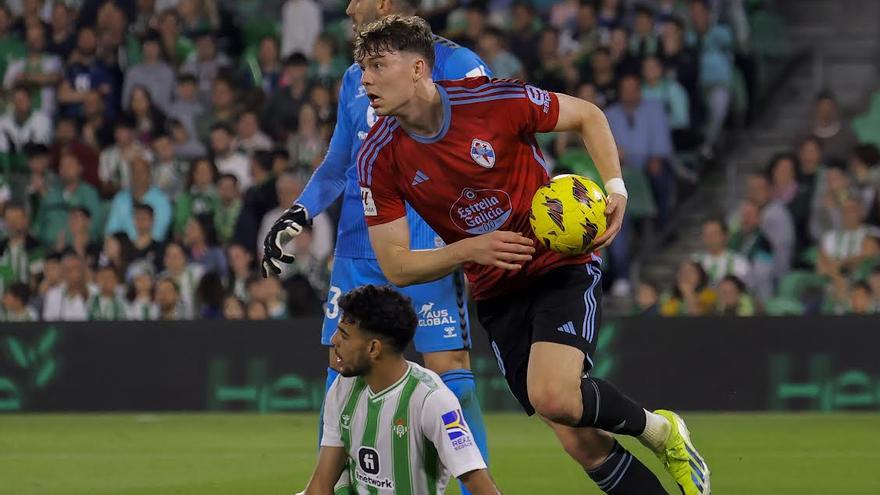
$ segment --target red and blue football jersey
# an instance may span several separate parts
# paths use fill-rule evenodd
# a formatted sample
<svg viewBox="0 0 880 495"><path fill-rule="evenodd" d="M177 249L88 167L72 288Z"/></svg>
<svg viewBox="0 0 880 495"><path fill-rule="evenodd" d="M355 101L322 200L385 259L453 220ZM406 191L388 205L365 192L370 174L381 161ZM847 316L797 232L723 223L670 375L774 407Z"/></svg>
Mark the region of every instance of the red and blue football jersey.
<svg viewBox="0 0 880 495"><path fill-rule="evenodd" d="M550 132L556 125L559 113L557 95L517 81L478 77L436 83L443 104L443 120L439 132L433 136L421 136L405 132L395 117L383 117L372 128L358 155L357 166L366 221L369 226L390 222L406 215L405 203L409 203L447 244L497 230L515 231L536 241L534 258L519 270L513 271L470 263L464 266L476 300L486 299L526 286L537 276L559 266L588 263L593 255L565 256L549 250L535 239L529 220L531 201L537 189L549 180L543 157L534 137L535 132Z"/></svg>

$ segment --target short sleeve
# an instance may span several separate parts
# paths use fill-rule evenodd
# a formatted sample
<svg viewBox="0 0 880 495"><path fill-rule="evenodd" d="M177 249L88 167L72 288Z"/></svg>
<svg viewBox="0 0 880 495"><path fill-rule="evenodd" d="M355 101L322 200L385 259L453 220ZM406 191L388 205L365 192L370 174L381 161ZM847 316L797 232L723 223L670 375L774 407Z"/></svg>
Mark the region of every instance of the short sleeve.
<svg viewBox="0 0 880 495"><path fill-rule="evenodd" d="M559 101L556 94L518 81L506 81L496 80L496 84L514 84L523 88L525 98L504 99L504 105L512 115L512 121L517 123L520 132L530 134L551 132L557 125L559 114Z"/></svg>
<svg viewBox="0 0 880 495"><path fill-rule="evenodd" d="M359 180L361 200L367 225L372 226L384 224L400 218L406 216L405 200L397 187L397 182L394 173L394 165L388 145L391 141L393 129L396 125L388 119L380 119L373 127L359 152L356 162Z"/></svg>
<svg viewBox="0 0 880 495"><path fill-rule="evenodd" d="M486 469L486 465L475 442L471 431L464 419L459 402L450 390L444 388L431 393L426 399L422 412L421 422L424 435L435 447L444 466L457 478L471 471L482 469Z"/></svg>
<svg viewBox="0 0 880 495"><path fill-rule="evenodd" d="M341 381L338 377L331 386L327 393L324 407L323 420L323 432L320 445L323 447L344 447L339 426L342 412L341 388Z"/></svg>

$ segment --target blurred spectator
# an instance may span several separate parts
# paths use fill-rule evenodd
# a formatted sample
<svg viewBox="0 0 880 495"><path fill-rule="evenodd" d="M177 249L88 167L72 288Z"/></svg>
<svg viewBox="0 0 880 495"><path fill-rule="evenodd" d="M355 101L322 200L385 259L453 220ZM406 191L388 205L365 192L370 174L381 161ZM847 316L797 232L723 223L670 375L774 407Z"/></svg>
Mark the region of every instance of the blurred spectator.
<svg viewBox="0 0 880 495"><path fill-rule="evenodd" d="M28 303L31 291L28 285L24 283L14 283L5 290L2 295L2 308L0 308L0 322L31 322L38 321L38 317L36 312Z"/></svg>
<svg viewBox="0 0 880 495"><path fill-rule="evenodd" d="M327 87L316 85L311 88L309 102L315 110L317 114L319 123L323 133L327 136L328 142L336 120L336 106L331 99L330 91Z"/></svg>
<svg viewBox="0 0 880 495"><path fill-rule="evenodd" d="M809 229L811 237L816 240L821 240L826 232L840 228L842 221L842 214L841 207L844 201L857 194L852 185L851 178L846 172L844 163L836 159L829 162L824 169L822 175L822 181L818 186L812 204Z"/></svg>
<svg viewBox="0 0 880 495"><path fill-rule="evenodd" d="M188 258L191 263L201 266L203 273L225 274L227 270L226 258L223 249L217 245L216 232L214 228L212 217L208 215L200 215L189 218L184 231L183 242L187 249Z"/></svg>
<svg viewBox="0 0 880 495"><path fill-rule="evenodd" d="M55 119L55 125L54 140L49 152L52 158L52 163L57 164L62 152L74 154L79 160L83 168L82 178L86 182L99 188L99 154L96 148L84 142L81 138L78 124L76 120L69 117L60 117ZM36 145L42 147L38 150L25 146L25 153L30 159L35 153L44 151L43 145Z"/></svg>
<svg viewBox="0 0 880 495"><path fill-rule="evenodd" d="M26 88L30 91L33 98L33 108L41 111L48 116L54 115L56 110L55 95L55 88L61 77L62 69L62 62L56 55L45 52L47 37L43 23L34 23L27 26L26 37L27 52L25 57L10 62L3 77L3 87L8 90L16 86L21 86Z"/></svg>
<svg viewBox="0 0 880 495"><path fill-rule="evenodd" d="M654 57L659 53L660 47L660 41L654 25L654 13L651 7L646 4L640 3L635 6L634 11L633 32L629 39L628 50L631 55L640 60L646 57Z"/></svg>
<svg viewBox="0 0 880 495"><path fill-rule="evenodd" d="M297 131L299 110L308 98L308 82L307 78L308 60L300 53L294 53L285 59L283 80L285 84L269 97L264 106L261 116L261 127L276 141L285 142L290 133Z"/></svg>
<svg viewBox="0 0 880 495"><path fill-rule="evenodd" d="M702 101L698 88L699 72L699 60L695 50L685 44L685 24L679 17L673 17L662 27L660 56L666 69L685 89L689 96L691 115L692 122L697 114Z"/></svg>
<svg viewBox="0 0 880 495"><path fill-rule="evenodd" d="M230 126L234 125L237 119L238 112L236 100L236 89L231 79L220 77L215 80L211 88L210 102L211 104L209 108L195 118L195 127L198 139L206 144L210 144L211 137L211 133L215 126L219 124Z"/></svg>
<svg viewBox="0 0 880 495"><path fill-rule="evenodd" d="M126 319L126 310L124 302L118 291L119 280L119 276L115 269L108 265L98 268L95 277L98 288L98 292L92 295L89 301L87 317L88 321L113 321Z"/></svg>
<svg viewBox="0 0 880 495"><path fill-rule="evenodd" d="M493 26L489 26L484 29L480 35L477 46L479 55L489 66L495 78L510 78L522 80L526 79L523 65L517 57L505 49L505 41L506 37L504 32Z"/></svg>
<svg viewBox="0 0 880 495"><path fill-rule="evenodd" d="M472 50L476 50L477 43L480 36L487 26L487 8L485 2L481 2L477 1L468 3L451 14L449 23L447 26L447 37Z"/></svg>
<svg viewBox="0 0 880 495"><path fill-rule="evenodd" d="M715 291L708 287L708 276L699 263L685 259L679 264L674 286L669 293L664 294L661 299L660 314L664 316L704 316L712 313L716 305L717 295Z"/></svg>
<svg viewBox="0 0 880 495"><path fill-rule="evenodd" d="M624 2L620 0L599 0L598 19L599 25L604 29L609 31L614 28L621 26L624 20L625 10Z"/></svg>
<svg viewBox="0 0 880 495"><path fill-rule="evenodd" d="M638 285L636 289L635 305L632 313L637 316L659 316L660 302L660 294L659 289L653 282L645 281L641 281Z"/></svg>
<svg viewBox="0 0 880 495"><path fill-rule="evenodd" d="M743 317L756 315L755 300L748 294L745 283L739 278L733 275L727 275L719 282L717 291L718 295L718 302L716 314L722 316L738 316Z"/></svg>
<svg viewBox="0 0 880 495"><path fill-rule="evenodd" d="M61 263L61 255L58 253L48 253L44 260L42 277L39 281L37 288L36 298L41 301L41 306L45 299L45 295L52 289L56 287L60 287L63 282Z"/></svg>
<svg viewBox="0 0 880 495"><path fill-rule="evenodd" d="M0 58L0 74L5 74L10 61L26 56L26 48L20 37L15 33L11 32L14 16L10 11L6 3L0 3L0 52L6 55Z"/></svg>
<svg viewBox="0 0 880 495"><path fill-rule="evenodd" d="M98 175L101 183L101 192L104 197L111 198L121 189L125 189L131 186L132 163L137 159L149 160L151 157L148 149L135 139L134 123L131 118L123 117L116 121L114 125L114 145L104 149L100 155Z"/></svg>
<svg viewBox="0 0 880 495"><path fill-rule="evenodd" d="M81 115L62 115L67 118L82 121L82 136L84 142L96 149L101 149L113 143L114 124L117 122L107 114L104 98L96 91L91 91L83 94L82 110Z"/></svg>
<svg viewBox="0 0 880 495"><path fill-rule="evenodd" d="M237 178L231 174L224 174L219 177L217 186L218 202L214 213L213 220L216 229L218 241L223 245L227 244L232 240L237 220L241 211L242 205Z"/></svg>
<svg viewBox="0 0 880 495"><path fill-rule="evenodd" d="M13 283L23 283L31 286L36 278L42 271L44 251L39 242L29 233L30 221L26 210L22 205L14 203L7 204L3 213L3 222L4 238L0 239L0 289Z"/></svg>
<svg viewBox="0 0 880 495"><path fill-rule="evenodd" d="M852 285L849 294L850 305L849 314L865 315L877 313L877 305L873 298L870 286L864 282L857 282Z"/></svg>
<svg viewBox="0 0 880 495"><path fill-rule="evenodd" d="M554 4L550 9L549 20L550 24L560 30L564 30L573 26L576 22L581 2L578 0L564 0Z"/></svg>
<svg viewBox="0 0 880 495"><path fill-rule="evenodd" d="M181 74L177 79L175 97L168 107L168 116L179 121L185 128L190 137L198 141L196 123L196 118L206 110L198 97L198 87L195 77L189 74Z"/></svg>
<svg viewBox="0 0 880 495"><path fill-rule="evenodd" d="M187 315L180 297L180 291L178 285L172 277L160 277L155 285L154 294L154 302L158 309L158 320L179 320L192 318Z"/></svg>
<svg viewBox="0 0 880 495"><path fill-rule="evenodd" d="M561 56L559 33L555 28L545 27L540 33L537 46L537 52L540 59L540 64L530 69L529 76L534 84L548 91L565 92L568 87L576 82L578 75L570 59Z"/></svg>
<svg viewBox="0 0 880 495"><path fill-rule="evenodd" d="M253 300L248 303L247 308L247 319L256 321L269 319L269 315L266 306L263 302L257 300Z"/></svg>
<svg viewBox="0 0 880 495"><path fill-rule="evenodd" d="M141 157L135 157L131 163L131 187L123 189L116 194L112 202L106 226L105 233L124 232L131 238L135 238L137 234L134 225L134 204L143 203L150 205L153 209L154 215L153 238L162 242L165 238L172 220L172 206L167 196L159 189L152 185L151 178L150 163Z"/></svg>
<svg viewBox="0 0 880 495"><path fill-rule="evenodd" d="M811 200L806 190L802 189L797 175L800 167L797 156L791 153L780 153L773 156L767 170L771 183L773 200L786 206L794 222L797 241L796 245L798 253L806 244L808 239L808 226L811 204Z"/></svg>
<svg viewBox="0 0 880 495"><path fill-rule="evenodd" d="M263 246L263 240L270 230L273 223L280 217L284 210L294 203L302 191L303 183L294 174L286 173L279 177L276 183L276 193L279 205L266 213L263 217L257 239L256 248L261 254ZM320 259L324 259L331 254L333 246L334 227L326 212L322 213L313 219L312 227L314 235L311 250L313 256ZM295 241L291 240L287 246L288 251L297 254ZM290 266L282 268L282 279L290 274Z"/></svg>
<svg viewBox="0 0 880 495"><path fill-rule="evenodd" d="M207 151L203 144L198 140L194 133L191 133L181 121L172 118L169 122L169 128L174 147L174 151L175 157L184 160L193 160L207 154Z"/></svg>
<svg viewBox="0 0 880 495"><path fill-rule="evenodd" d="M88 284L87 268L82 258L73 253L68 253L63 256L61 263L63 284L49 289L45 293L42 311L42 320L47 321L85 321L88 315L87 305L90 295Z"/></svg>
<svg viewBox="0 0 880 495"><path fill-rule="evenodd" d="M135 203L133 209L133 220L135 231L135 235L132 241L133 248L132 259L137 260L143 260L153 267L160 266L160 257L162 253L162 246L160 242L153 237L153 230L155 222L155 217L153 208L148 204L142 203Z"/></svg>
<svg viewBox="0 0 880 495"><path fill-rule="evenodd" d="M113 88L113 81L111 75L103 65L96 60L97 40L94 28L89 27L83 27L78 30L76 47L67 63L67 69L58 91L58 100L62 114L67 116L78 117L83 116L83 103L87 94L94 91L102 97L106 114L112 115L116 105L112 100Z"/></svg>
<svg viewBox="0 0 880 495"><path fill-rule="evenodd" d="M202 35L203 33L218 29L220 25L218 6L214 0L178 0L173 3L180 18L181 26L184 36L191 38Z"/></svg>
<svg viewBox="0 0 880 495"><path fill-rule="evenodd" d="M227 295L223 301L223 319L228 320L243 320L245 317L245 307L243 302L237 297L233 295Z"/></svg>
<svg viewBox="0 0 880 495"><path fill-rule="evenodd" d="M730 105L734 73L733 60L733 37L729 27L713 22L707 0L691 0L689 4L692 30L687 33L689 45L699 52L699 86L707 107L705 131L705 141L702 148L703 155L711 157L724 125Z"/></svg>
<svg viewBox="0 0 880 495"><path fill-rule="evenodd" d="M23 153L26 143L37 143L49 145L52 139L52 123L47 115L33 109L30 93L26 86L18 85L13 89L11 100L11 110L0 118L0 152L15 153Z"/></svg>
<svg viewBox="0 0 880 495"><path fill-rule="evenodd" d="M338 56L335 39L330 34L322 34L317 39L314 45L312 61L309 68L308 75L309 79L314 82L321 85L330 86L336 81L341 79L349 65L346 58Z"/></svg>
<svg viewBox="0 0 880 495"><path fill-rule="evenodd" d="M262 132L259 126L259 118L257 112L249 109L241 113L238 119L233 147L238 150L248 155L252 155L255 151L266 151L271 150L273 146L273 142L266 134Z"/></svg>
<svg viewBox="0 0 880 495"><path fill-rule="evenodd" d="M747 180L747 198L760 208L760 227L761 233L771 246L773 259L771 276L774 283L787 273L791 266L796 237L794 221L788 209L779 201L772 198L770 182L765 174L750 174Z"/></svg>
<svg viewBox="0 0 880 495"><path fill-rule="evenodd" d="M138 64L131 67L126 71L122 94L123 109L129 109L133 89L137 86L145 88L149 93L150 99L163 111L168 109L174 92L175 76L173 69L162 59L159 33L150 30L142 42L142 50L143 60Z"/></svg>
<svg viewBox="0 0 880 495"><path fill-rule="evenodd" d="M876 208L878 196L877 192L880 185L880 151L874 144L863 144L855 147L850 154L848 166L855 187L866 211L866 219L871 223L880 224L880 209Z"/></svg>
<svg viewBox="0 0 880 495"><path fill-rule="evenodd" d="M173 200L184 188L184 180L187 175L189 168L189 164L185 161L175 156L175 148L170 134L163 133L156 136L152 143L152 147L155 158L155 161L152 167L152 183L161 190L168 198Z"/></svg>
<svg viewBox="0 0 880 495"><path fill-rule="evenodd" d="M846 272L853 269L863 259L862 250L864 240L869 234L869 227L864 224L864 207L857 197L850 197L842 202L842 217L841 228L830 231L823 235L819 248L819 257L817 265L817 273L828 274L832 271L842 270Z"/></svg>
<svg viewBox="0 0 880 495"><path fill-rule="evenodd" d="M192 319L195 314L195 292L204 272L200 265L187 262L185 247L178 242L172 241L165 245L163 262L165 270L159 274L160 278L168 278L174 281L177 296L179 300L181 319ZM162 303L157 300L162 311Z"/></svg>
<svg viewBox="0 0 880 495"><path fill-rule="evenodd" d="M673 78L669 77L665 74L661 61L653 56L643 58L641 75L643 79L642 96L647 101L659 101L666 112L668 122L678 149L680 149L679 143L682 139L676 139L676 133L684 133L689 132L690 124L690 112L688 96L684 88Z"/></svg>
<svg viewBox="0 0 880 495"><path fill-rule="evenodd" d="M596 5L591 2L579 2L576 18L574 23L563 29L562 40L561 42L564 47L564 51L568 52L576 60L581 60L589 55L605 41L602 34L599 29L596 13ZM508 37L506 33L503 39Z"/></svg>
<svg viewBox="0 0 880 495"><path fill-rule="evenodd" d="M850 151L858 143L858 139L849 122L842 119L836 98L828 91L818 94L816 101L813 119L809 127L802 131L801 136L814 136L820 141L826 158L831 159L846 159Z"/></svg>
<svg viewBox="0 0 880 495"><path fill-rule="evenodd" d="M641 69L640 60L629 52L629 37L627 29L623 27L616 27L611 30L608 46L611 62L614 67L616 72L619 77L626 75L638 75Z"/></svg>
<svg viewBox="0 0 880 495"><path fill-rule="evenodd" d="M746 257L728 248L728 230L724 222L720 219L711 219L704 222L702 226L702 240L704 252L696 254L694 258L701 266L708 276L708 284L715 287L728 275L732 275L741 280L748 280L750 275L749 270L749 263Z"/></svg>
<svg viewBox="0 0 880 495"><path fill-rule="evenodd" d="M245 59L246 67L244 71L243 80L244 87L250 89L260 89L265 94L272 94L279 86L282 73L282 67L280 54L280 50L277 39L272 36L265 36L260 41L259 46L256 56L256 60Z"/></svg>
<svg viewBox="0 0 880 495"><path fill-rule="evenodd" d="M284 319L288 317L287 308L280 279L277 277L270 277L266 278L258 278L249 285L249 289L251 298L251 302L255 301L263 303L267 309L268 318L273 319Z"/></svg>
<svg viewBox="0 0 880 495"><path fill-rule="evenodd" d="M876 307L880 308L880 265L878 265L873 267L868 276L867 282L871 290L873 300Z"/></svg>
<svg viewBox="0 0 880 495"><path fill-rule="evenodd" d="M287 142L287 148L293 160L294 167L304 180L308 179L323 159L327 146L326 140L320 131L317 115L314 108L307 103L300 107L297 132L290 135Z"/></svg>
<svg viewBox="0 0 880 495"><path fill-rule="evenodd" d="M294 248L297 254L296 258L292 266L294 273L303 277L317 294L324 295L329 288L329 272L327 262L327 257L320 257L315 253L313 244L314 242L313 230L311 226L307 226L300 235L294 239Z"/></svg>
<svg viewBox="0 0 880 495"><path fill-rule="evenodd" d="M81 181L82 167L76 156L68 153L62 153L59 164L59 174L60 182L56 185L47 189L43 196L39 200L39 207L33 223L35 236L41 241L44 246L53 246L57 240L59 231L64 228L67 220L67 212L70 207L81 206L87 208L91 214L92 218L97 218L101 211L100 199L95 188ZM92 222L92 238L98 238L100 234L100 222Z"/></svg>
<svg viewBox="0 0 880 495"><path fill-rule="evenodd" d="M91 213L87 208L80 206L73 206L68 211L68 217L67 228L59 231L58 235L58 239L55 245L55 251L62 252L69 249L78 255L85 261L88 266L94 266L97 261L101 251L101 246L92 239L91 232L93 231Z"/></svg>
<svg viewBox="0 0 880 495"><path fill-rule="evenodd" d="M153 301L153 271L147 266L141 265L132 275L127 292L126 298L128 302L126 311L127 319L133 321L146 321L158 319L158 307Z"/></svg>
<svg viewBox="0 0 880 495"><path fill-rule="evenodd" d="M218 207L218 197L216 187L218 172L213 162L205 157L196 160L190 168L186 184L186 190L178 196L175 204L174 223L173 231L175 235L182 235L187 221L190 217L203 214L214 214Z"/></svg>
<svg viewBox="0 0 880 495"><path fill-rule="evenodd" d="M142 144L149 145L153 138L167 131L167 120L163 111L154 103L150 94L143 86L137 85L132 88L128 115L134 124L135 136Z"/></svg>
<svg viewBox="0 0 880 495"><path fill-rule="evenodd" d="M254 253L241 244L232 244L227 249L227 258L229 262L229 271L227 283L227 287L234 296L244 301L250 300L247 287L247 282L250 277L254 275L252 264L253 266Z"/></svg>
<svg viewBox="0 0 880 495"><path fill-rule="evenodd" d="M798 148L798 158L799 170L797 174L801 186L809 198L812 204L815 200L819 186L823 183L824 166L823 161L823 154L821 142L813 136L809 136L801 141Z"/></svg>
<svg viewBox="0 0 880 495"><path fill-rule="evenodd" d="M512 15L509 33L509 46L511 51L523 64L526 68L526 72L530 74L540 62L539 57L535 49L538 43L538 31L540 23L535 14L534 8L530 2L520 0L515 2L512 8Z"/></svg>
<svg viewBox="0 0 880 495"><path fill-rule="evenodd" d="M205 319L221 319L222 317L224 290L218 273L212 272L208 272L203 275L195 292L196 314L196 318Z"/></svg>
<svg viewBox="0 0 880 495"><path fill-rule="evenodd" d="M609 107L606 114L617 144L623 151L622 161L626 167L644 171L648 177L658 208L657 223L663 226L671 209L674 183L674 179L667 163L673 156L670 130L668 121L662 106L657 102L642 99L639 77L628 75L620 81L620 102Z"/></svg>
<svg viewBox="0 0 880 495"><path fill-rule="evenodd" d="M28 174L26 180L26 186L24 192L24 197L19 197L16 199L25 201L28 209L31 213L39 211L40 203L50 189L58 187L59 180L57 175L50 170L50 155L45 145L37 144L30 144L25 147L25 152L27 159ZM13 198L16 198L16 191L13 191Z"/></svg>
<svg viewBox="0 0 880 495"><path fill-rule="evenodd" d="M605 47L598 47L590 56L590 71L587 77L593 84L599 97L599 101L598 106L605 108L617 102L618 98L618 90L619 83L614 68L609 50Z"/></svg>
<svg viewBox="0 0 880 495"><path fill-rule="evenodd" d="M281 55L286 57L294 53L312 53L317 39L321 31L322 25L322 15L321 8L315 0L287 0L283 5L281 14L282 20L282 27L281 38L282 42ZM353 5L349 5L349 9L353 9ZM352 15L347 11L347 15Z"/></svg>
<svg viewBox="0 0 880 495"><path fill-rule="evenodd" d="M137 0L134 17L129 18L130 22L129 30L130 34L140 38L148 35L155 20L157 12L156 6L157 0Z"/></svg>
<svg viewBox="0 0 880 495"><path fill-rule="evenodd" d="M210 140L211 150L214 162L219 172L225 174L232 174L237 178L241 188L246 189L251 186L251 179L249 171L249 162L248 158L245 154L235 150L233 146L233 133L231 128L228 124L222 123L216 123L211 127Z"/></svg>
<svg viewBox="0 0 880 495"><path fill-rule="evenodd" d="M163 9L159 15L156 25L156 29L159 33L161 50L163 59L167 60L175 68L179 67L195 50L195 44L188 38L181 36L180 20L176 12L172 9Z"/></svg>
<svg viewBox="0 0 880 495"><path fill-rule="evenodd" d="M222 70L232 66L231 60L224 54L218 52L214 37L215 33L208 31L202 31L196 37L196 51L190 54L180 68L180 72L193 75L197 82L199 90L205 98L211 93L212 85Z"/></svg>
<svg viewBox="0 0 880 495"><path fill-rule="evenodd" d="M124 232L116 232L118 233L109 234L104 237L103 246L98 261L98 266L109 266L121 274L126 274L131 263L134 259L135 249L129 237Z"/></svg>

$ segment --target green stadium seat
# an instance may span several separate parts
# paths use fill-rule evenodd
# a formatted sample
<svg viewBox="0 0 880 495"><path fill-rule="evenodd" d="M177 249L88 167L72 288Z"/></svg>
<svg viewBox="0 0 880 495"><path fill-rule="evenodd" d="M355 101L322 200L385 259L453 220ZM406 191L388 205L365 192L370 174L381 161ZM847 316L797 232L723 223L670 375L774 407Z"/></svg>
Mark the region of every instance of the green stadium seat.
<svg viewBox="0 0 880 495"><path fill-rule="evenodd" d="M828 283L827 277L809 271L801 270L796 270L784 276L779 284L778 293L781 298L785 298L799 300L805 291L811 289L823 289Z"/></svg>
<svg viewBox="0 0 880 495"><path fill-rule="evenodd" d="M763 303L765 313L770 316L802 315L806 311L803 303L796 299L784 297L766 299Z"/></svg>

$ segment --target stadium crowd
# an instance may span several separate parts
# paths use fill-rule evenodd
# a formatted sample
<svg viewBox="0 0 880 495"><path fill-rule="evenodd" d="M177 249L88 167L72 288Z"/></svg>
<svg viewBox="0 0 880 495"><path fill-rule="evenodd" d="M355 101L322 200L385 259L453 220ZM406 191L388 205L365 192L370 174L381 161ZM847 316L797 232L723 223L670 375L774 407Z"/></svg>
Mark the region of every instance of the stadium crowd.
<svg viewBox="0 0 880 495"><path fill-rule="evenodd" d="M880 312L880 151L874 131L855 133L852 122L843 117L833 95L824 91L816 100L813 120L790 149L774 155L763 171L747 176L746 194L737 208L724 218L711 218L702 224L702 250L680 264L674 281L667 288L647 280L639 284L635 313L669 316L714 314L750 316L764 312L768 314L874 314Z"/></svg>
<svg viewBox="0 0 880 495"><path fill-rule="evenodd" d="M351 31L343 1L287 0L16 0L0 3L0 68L5 112L0 120L0 173L2 321L189 319L193 318L262 319L321 313L331 267L337 210L318 215L311 229L294 240L297 260L278 278L262 279L256 270L263 236L279 213L296 199L325 152L334 125L340 79L350 62ZM632 199L626 226L607 254L607 282L615 295L629 295L630 249L640 234L639 224L666 225L681 192L717 154L727 122L746 120L756 76L749 35L749 16L763 8L761 1L659 0L648 2L569 0L423 1L415 3L434 31L476 51L498 77L522 78L545 89L573 93L604 108L618 143ZM775 222L792 224L789 245L807 249L811 239L822 241L816 264L819 273L841 279L836 295L851 290L845 282L870 237L861 225L868 210L840 200L850 187L859 188L862 207L877 200L867 195L876 160L841 166L827 159L834 144L849 153L851 145L834 140L827 108L817 113L816 139L806 139L794 155L774 159L771 173L754 177L757 192L727 221L706 225L707 253L698 265L683 266L678 279L697 280L695 289L682 291L682 281L667 298L660 287L642 282L636 292L645 312L696 314L692 293L721 284L715 299L727 301L726 288L763 294L803 257L781 254L778 240L754 234L756 227L776 233ZM587 154L573 136L549 134L539 137L553 173L597 174ZM729 233L734 251L716 252ZM769 269L757 262L769 256Z"/></svg>

